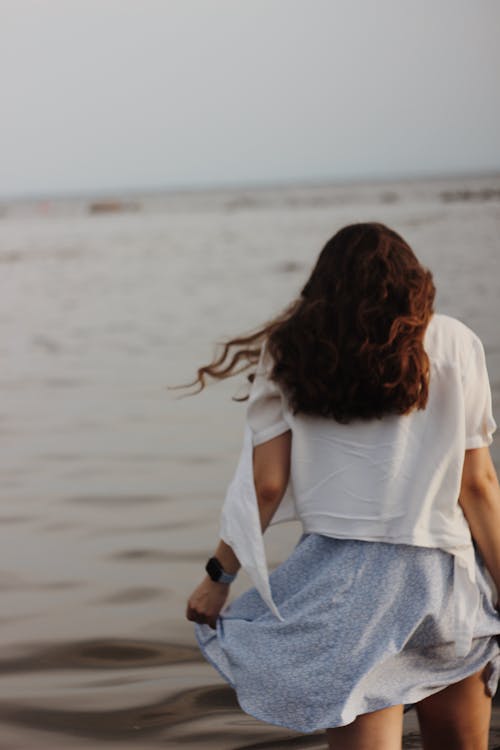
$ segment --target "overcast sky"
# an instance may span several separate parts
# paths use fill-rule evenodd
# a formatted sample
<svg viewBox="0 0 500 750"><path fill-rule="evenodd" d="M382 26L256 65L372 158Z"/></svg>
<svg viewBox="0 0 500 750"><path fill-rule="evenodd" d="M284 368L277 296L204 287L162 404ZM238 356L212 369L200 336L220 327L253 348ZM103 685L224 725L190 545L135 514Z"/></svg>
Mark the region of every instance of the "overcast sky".
<svg viewBox="0 0 500 750"><path fill-rule="evenodd" d="M0 196L88 191L349 179L500 171L500 2L494 0L155 0L0 0Z"/></svg>

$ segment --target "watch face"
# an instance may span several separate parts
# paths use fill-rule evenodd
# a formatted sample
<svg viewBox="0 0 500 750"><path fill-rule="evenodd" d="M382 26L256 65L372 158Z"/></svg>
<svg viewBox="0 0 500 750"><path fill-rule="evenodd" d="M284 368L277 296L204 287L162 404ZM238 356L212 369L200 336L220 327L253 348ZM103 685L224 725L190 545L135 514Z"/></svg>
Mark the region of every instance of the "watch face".
<svg viewBox="0 0 500 750"><path fill-rule="evenodd" d="M218 581L222 574L222 570L219 563L216 558L210 558L206 566L206 570L211 579L215 581Z"/></svg>

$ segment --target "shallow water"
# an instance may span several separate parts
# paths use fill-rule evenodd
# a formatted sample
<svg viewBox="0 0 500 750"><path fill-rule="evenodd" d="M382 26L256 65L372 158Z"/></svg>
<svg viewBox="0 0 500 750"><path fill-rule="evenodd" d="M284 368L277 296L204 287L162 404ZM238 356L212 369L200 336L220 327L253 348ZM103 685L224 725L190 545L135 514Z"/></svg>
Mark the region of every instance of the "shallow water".
<svg viewBox="0 0 500 750"><path fill-rule="evenodd" d="M215 343L255 328L281 310L300 290L324 242L341 226L352 221L380 220L399 231L433 272L438 290L436 309L459 317L481 336L486 350L495 417L500 424L500 341L498 336L500 231L500 177L475 178L133 196L141 206L135 211L89 213L89 198L4 204L0 211L1 476L0 543L0 749L76 747L205 748L231 749L324 747L323 734L302 736L256 721L239 710L232 692L198 652L191 623L184 619L185 603L217 541L218 513L241 446L244 405L231 399L246 392L245 374L209 386L203 393L187 398L165 387L193 380L197 366L208 363L219 349ZM300 534L296 523L268 529L266 540L271 568L285 557ZM419 747L414 711L405 716L406 747ZM500 717L492 722L492 747L500 743ZM242 573L233 588L234 596L250 584ZM499 469L500 443L497 437L491 451Z"/></svg>

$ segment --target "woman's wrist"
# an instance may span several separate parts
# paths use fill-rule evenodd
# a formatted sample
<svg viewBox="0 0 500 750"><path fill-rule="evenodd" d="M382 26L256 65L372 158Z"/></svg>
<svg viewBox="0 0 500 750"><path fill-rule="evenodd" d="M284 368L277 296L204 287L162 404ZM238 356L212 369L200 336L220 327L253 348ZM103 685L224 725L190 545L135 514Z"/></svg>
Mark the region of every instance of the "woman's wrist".
<svg viewBox="0 0 500 750"><path fill-rule="evenodd" d="M214 581L207 573L204 580L204 582L207 584L211 586L215 589L225 588L229 588L231 584L232 583L227 583L219 581Z"/></svg>
<svg viewBox="0 0 500 750"><path fill-rule="evenodd" d="M231 547L222 540L221 539L214 553L214 557L218 560L225 573L236 576L241 566Z"/></svg>

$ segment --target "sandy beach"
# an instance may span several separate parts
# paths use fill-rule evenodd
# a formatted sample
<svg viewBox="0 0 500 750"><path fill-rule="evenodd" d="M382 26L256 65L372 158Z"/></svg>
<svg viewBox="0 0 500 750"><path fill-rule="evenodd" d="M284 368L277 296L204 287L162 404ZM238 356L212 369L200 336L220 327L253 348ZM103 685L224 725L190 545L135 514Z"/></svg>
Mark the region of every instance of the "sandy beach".
<svg viewBox="0 0 500 750"><path fill-rule="evenodd" d="M217 541L219 511L240 450L245 405L232 400L248 391L245 374L210 386L198 396L185 397L166 386L193 381L197 367L212 360L217 343L261 324L281 310L298 292L325 241L340 227L352 221L379 220L399 231L433 273L438 291L435 309L459 318L479 334L485 346L496 420L500 425L500 363L498 281L500 274L500 175L487 177L209 191L5 202L0 208L1 453L0 564L0 749L15 750L130 747L235 750L326 747L323 734L304 736L259 722L240 711L233 692L198 653L192 625L184 619L185 603ZM270 568L284 560L301 533L297 523L270 528L265 537ZM414 710L405 715L405 748L421 748ZM500 698L497 693L489 748L500 748ZM242 573L231 591L233 597L251 585ZM497 435L490 451L500 471L500 439Z"/></svg>

